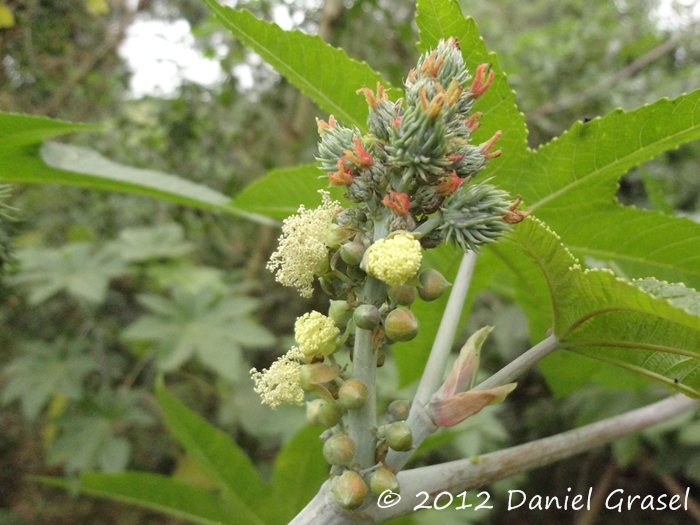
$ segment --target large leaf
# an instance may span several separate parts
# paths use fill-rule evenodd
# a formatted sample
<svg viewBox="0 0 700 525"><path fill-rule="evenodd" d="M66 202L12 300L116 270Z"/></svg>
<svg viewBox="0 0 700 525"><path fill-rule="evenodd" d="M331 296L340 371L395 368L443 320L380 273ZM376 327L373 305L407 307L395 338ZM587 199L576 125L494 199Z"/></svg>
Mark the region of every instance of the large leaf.
<svg viewBox="0 0 700 525"><path fill-rule="evenodd" d="M78 486L59 478L40 477L34 478L42 482L70 490L76 488L82 492L148 508L182 518L201 525L246 524L245 518L236 516L234 509L229 509L221 497L214 492L202 487L175 480L165 476L148 473L127 472L118 474L85 473L81 475Z"/></svg>
<svg viewBox="0 0 700 525"><path fill-rule="evenodd" d="M498 182L511 192L521 194L528 206L560 235L567 246L576 254L615 264L631 277L643 278L652 275L665 280L685 282L694 287L700 286L700 225L685 219L674 218L658 213L620 206L615 199L618 179L630 169L660 153L700 137L700 90L671 100L664 99L630 112L616 111L587 123L576 123L565 134L542 147L518 169L502 173Z"/></svg>
<svg viewBox="0 0 700 525"><path fill-rule="evenodd" d="M493 83L486 93L479 98L475 105L475 111L481 111L483 115L480 120L481 126L474 134L474 143L483 142L489 138L498 130L503 130L503 135L496 146L503 149L503 157L490 161L483 173L484 176L499 176L502 172L517 168L531 153L527 147L527 131L524 117L515 104L515 93L509 88L505 74L499 65L496 53L488 52L482 39L479 35L477 26L473 19L464 17L457 0L419 0L417 4L416 22L418 26L420 39L418 46L423 53L436 47L440 39L454 37L458 39L466 65L473 72L481 63L488 63L495 74ZM498 177L494 182L500 185Z"/></svg>
<svg viewBox="0 0 700 525"><path fill-rule="evenodd" d="M156 394L167 425L190 457L215 484L222 490L228 507L240 518L239 522L254 525L264 525L259 508L269 504L267 488L248 457L236 444L231 437L189 410L168 392L160 381L156 387Z"/></svg>
<svg viewBox="0 0 700 525"><path fill-rule="evenodd" d="M203 0L233 35L255 51L267 62L314 101L322 109L332 114L345 126L355 126L365 132L368 108L364 98L355 92L364 85L374 89L378 81L389 87L388 83L365 63L350 59L343 50L337 49L324 42L320 37L307 35L298 31L285 31L275 24L259 20L248 11L233 9L222 5L215 0Z"/></svg>
<svg viewBox="0 0 700 525"><path fill-rule="evenodd" d="M623 281L607 270L583 270L554 233L537 220L529 219L517 227L515 237L543 274L551 297L553 330L564 349L630 370L662 382L691 396L700 397L700 317L673 305L664 298L656 298L630 283ZM591 370L576 369L575 373L579 380L586 379ZM526 272L523 277L530 278Z"/></svg>
<svg viewBox="0 0 700 525"><path fill-rule="evenodd" d="M152 170L139 169L121 165L103 157L90 149L58 143L41 144L44 139L81 130L94 129L94 127L27 115L0 113L0 181L23 183L50 183L76 185L97 189L140 194L198 208L229 213L267 224L275 224L275 221L237 209L230 204L230 198L209 188L175 176Z"/></svg>

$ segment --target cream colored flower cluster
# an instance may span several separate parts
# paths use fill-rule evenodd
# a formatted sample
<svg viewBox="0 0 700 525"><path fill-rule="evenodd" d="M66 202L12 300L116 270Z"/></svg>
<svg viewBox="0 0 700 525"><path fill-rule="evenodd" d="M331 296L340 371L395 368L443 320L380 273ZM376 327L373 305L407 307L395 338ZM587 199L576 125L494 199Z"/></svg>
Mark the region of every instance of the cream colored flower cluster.
<svg viewBox="0 0 700 525"><path fill-rule="evenodd" d="M250 371L252 378L256 385L254 391L260 395L263 403L275 409L282 404L290 404L303 405L304 392L300 385L301 365L305 355L295 346L290 351L273 363L270 368L259 372L254 368Z"/></svg>
<svg viewBox="0 0 700 525"><path fill-rule="evenodd" d="M385 239L379 239L369 248L365 265L368 273L391 286L402 285L415 276L420 267L422 256L420 243L412 235L401 233Z"/></svg>
<svg viewBox="0 0 700 525"><path fill-rule="evenodd" d="M313 210L307 210L303 205L299 207L298 214L287 218L283 223L278 249L272 255L267 265L268 269L276 273L276 280L285 286L296 287L302 297L311 297L313 290L311 286L314 278L314 270L327 254L326 237L331 228L333 219L343 207L337 201L331 200L329 192L321 191L323 201L320 207Z"/></svg>
<svg viewBox="0 0 700 525"><path fill-rule="evenodd" d="M302 353L308 357L316 355L330 355L336 348L336 339L340 333L339 329L335 324L332 319L316 311L313 311L298 318L295 324L295 338Z"/></svg>

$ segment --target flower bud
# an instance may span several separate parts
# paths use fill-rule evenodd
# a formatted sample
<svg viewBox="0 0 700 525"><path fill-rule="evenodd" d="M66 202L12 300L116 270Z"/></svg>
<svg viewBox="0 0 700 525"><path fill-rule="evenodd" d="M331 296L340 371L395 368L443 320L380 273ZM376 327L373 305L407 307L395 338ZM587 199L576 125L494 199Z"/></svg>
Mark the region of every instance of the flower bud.
<svg viewBox="0 0 700 525"><path fill-rule="evenodd" d="M441 297L442 295L451 285L440 272L432 268L428 268L420 272L419 279L422 287L418 288L418 293L421 299L426 302L433 301Z"/></svg>
<svg viewBox="0 0 700 525"><path fill-rule="evenodd" d="M339 505L346 509L354 509L360 506L363 502L368 492L368 488L366 484L357 472L346 470L342 475L334 479L331 488L331 492Z"/></svg>
<svg viewBox="0 0 700 525"><path fill-rule="evenodd" d="M405 308L397 308L388 314L385 323L385 330L386 334L392 341L399 342L409 341L415 338L418 332L419 325L416 316L409 310Z"/></svg>
<svg viewBox="0 0 700 525"><path fill-rule="evenodd" d="M406 284L394 286L389 289L389 294L391 298L396 301L399 305L410 306L414 302L415 298L415 287Z"/></svg>
<svg viewBox="0 0 700 525"><path fill-rule="evenodd" d="M302 389L309 391L313 383L325 383L334 379L339 376L340 372L337 368L319 363L314 363L312 364L306 364L301 366L299 383Z"/></svg>
<svg viewBox="0 0 700 525"><path fill-rule="evenodd" d="M342 245L339 251L341 259L350 266L358 266L362 260L365 250L364 246L361 242L353 241Z"/></svg>
<svg viewBox="0 0 700 525"><path fill-rule="evenodd" d="M349 410L356 410L363 407L368 397L368 390L365 384L357 378L352 378L344 382L339 390L338 399L341 405L342 405Z"/></svg>
<svg viewBox="0 0 700 525"><path fill-rule="evenodd" d="M344 328L352 317L353 311L348 304L347 301L341 300L330 300L329 315L337 327Z"/></svg>
<svg viewBox="0 0 700 525"><path fill-rule="evenodd" d="M391 449L402 452L411 450L413 443L412 433L410 428L403 420L389 425L386 431L386 441Z"/></svg>
<svg viewBox="0 0 700 525"><path fill-rule="evenodd" d="M354 312L353 317L356 327L367 330L374 330L379 325L381 318L379 311L376 306L368 304L364 304L357 307Z"/></svg>
<svg viewBox="0 0 700 525"><path fill-rule="evenodd" d="M306 403L306 416L309 423L314 426L321 426L318 420L318 411L321 405L324 401L321 399L316 399Z"/></svg>
<svg viewBox="0 0 700 525"><path fill-rule="evenodd" d="M355 452L355 443L347 434L338 434L329 438L323 445L323 454L327 462L331 465L347 465L351 462Z"/></svg>
<svg viewBox="0 0 700 525"><path fill-rule="evenodd" d="M398 421L405 421L408 417L410 410L410 403L405 400L393 400L389 405L387 411L387 415L391 422Z"/></svg>
<svg viewBox="0 0 700 525"><path fill-rule="evenodd" d="M394 493L399 493L400 489L397 477L389 470L387 468L381 467L373 473L370 479L370 489L373 494L378 497L387 490L389 490Z"/></svg>
<svg viewBox="0 0 700 525"><path fill-rule="evenodd" d="M327 428L331 428L340 422L343 414L343 409L341 405L334 402L332 403L322 399L317 411L317 419L318 425Z"/></svg>

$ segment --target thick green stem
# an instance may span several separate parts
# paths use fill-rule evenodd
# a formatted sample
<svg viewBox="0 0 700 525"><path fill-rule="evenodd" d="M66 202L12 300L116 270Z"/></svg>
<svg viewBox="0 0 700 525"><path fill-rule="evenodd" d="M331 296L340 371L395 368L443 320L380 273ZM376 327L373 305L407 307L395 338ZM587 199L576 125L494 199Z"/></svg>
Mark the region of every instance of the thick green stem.
<svg viewBox="0 0 700 525"><path fill-rule="evenodd" d="M353 461L362 468L368 468L374 464L376 441L375 435L376 419L376 386L375 382L377 357L372 347L372 331L357 328L355 334L355 340L353 360L353 377L360 380L367 386L368 394L366 402L361 409L352 410L348 411L348 432L355 444L355 453Z"/></svg>

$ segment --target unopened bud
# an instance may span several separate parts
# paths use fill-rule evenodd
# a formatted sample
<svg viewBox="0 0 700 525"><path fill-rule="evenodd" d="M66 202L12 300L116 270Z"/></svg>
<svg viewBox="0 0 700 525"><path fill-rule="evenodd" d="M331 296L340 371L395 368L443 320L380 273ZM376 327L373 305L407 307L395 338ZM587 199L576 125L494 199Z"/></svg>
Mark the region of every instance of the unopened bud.
<svg viewBox="0 0 700 525"><path fill-rule="evenodd" d="M321 426L318 420L318 413L320 405L325 402L321 399L316 399L306 403L306 416L309 423L314 426Z"/></svg>
<svg viewBox="0 0 700 525"><path fill-rule="evenodd" d="M334 479L331 489L331 492L339 505L346 509L354 509L358 507L363 503L368 491L368 487L361 477L357 472L346 470L342 475Z"/></svg>
<svg viewBox="0 0 700 525"><path fill-rule="evenodd" d="M338 434L329 438L323 445L323 454L327 462L331 465L347 465L351 462L355 452L355 443L347 434Z"/></svg>
<svg viewBox="0 0 700 525"><path fill-rule="evenodd" d="M300 375L300 386L306 391L310 390L312 383L325 383L334 379L339 376L340 372L337 368L319 363L314 363L312 364L305 364L301 366Z"/></svg>
<svg viewBox="0 0 700 525"><path fill-rule="evenodd" d="M418 290L419 295L422 300L427 302L436 300L442 296L442 295L451 285L438 270L428 268L420 272L419 279L421 286Z"/></svg>
<svg viewBox="0 0 700 525"><path fill-rule="evenodd" d="M415 298L415 287L405 284L394 286L389 289L389 294L398 304L406 306L410 306L414 302Z"/></svg>
<svg viewBox="0 0 700 525"><path fill-rule="evenodd" d="M362 260L365 250L363 244L359 242L353 241L342 245L339 250L341 259L350 266L358 266Z"/></svg>
<svg viewBox="0 0 700 525"><path fill-rule="evenodd" d="M391 449L402 452L411 450L413 445L413 439L410 427L403 421L399 421L389 425L386 431L386 441Z"/></svg>
<svg viewBox="0 0 700 525"><path fill-rule="evenodd" d="M341 300L330 300L329 315L337 327L344 328L352 317L353 311L348 304L347 301Z"/></svg>
<svg viewBox="0 0 700 525"><path fill-rule="evenodd" d="M331 428L340 422L343 414L343 409L341 405L334 402L332 403L322 399L317 411L317 421L319 425L325 428Z"/></svg>
<svg viewBox="0 0 700 525"><path fill-rule="evenodd" d="M368 397L368 390L365 384L357 378L351 378L343 383L339 390L338 397L339 403L349 410L356 410L363 407Z"/></svg>
<svg viewBox="0 0 700 525"><path fill-rule="evenodd" d="M387 415L391 420L392 422L397 421L404 421L408 418L410 410L410 403L405 400L393 400L389 405L387 409Z"/></svg>
<svg viewBox="0 0 700 525"><path fill-rule="evenodd" d="M409 310L405 308L397 308L388 314L385 323L385 330L386 334L392 341L399 342L409 341L415 338L418 332L419 325L416 316Z"/></svg>
<svg viewBox="0 0 700 525"><path fill-rule="evenodd" d="M399 483L397 478L389 469L382 467L375 471L370 479L370 488L373 494L378 497L384 492L388 490L394 493L399 493L400 491Z"/></svg>
<svg viewBox="0 0 700 525"><path fill-rule="evenodd" d="M356 327L367 330L374 330L379 325L381 318L379 311L376 306L368 304L364 304L357 307L354 312L353 317Z"/></svg>

